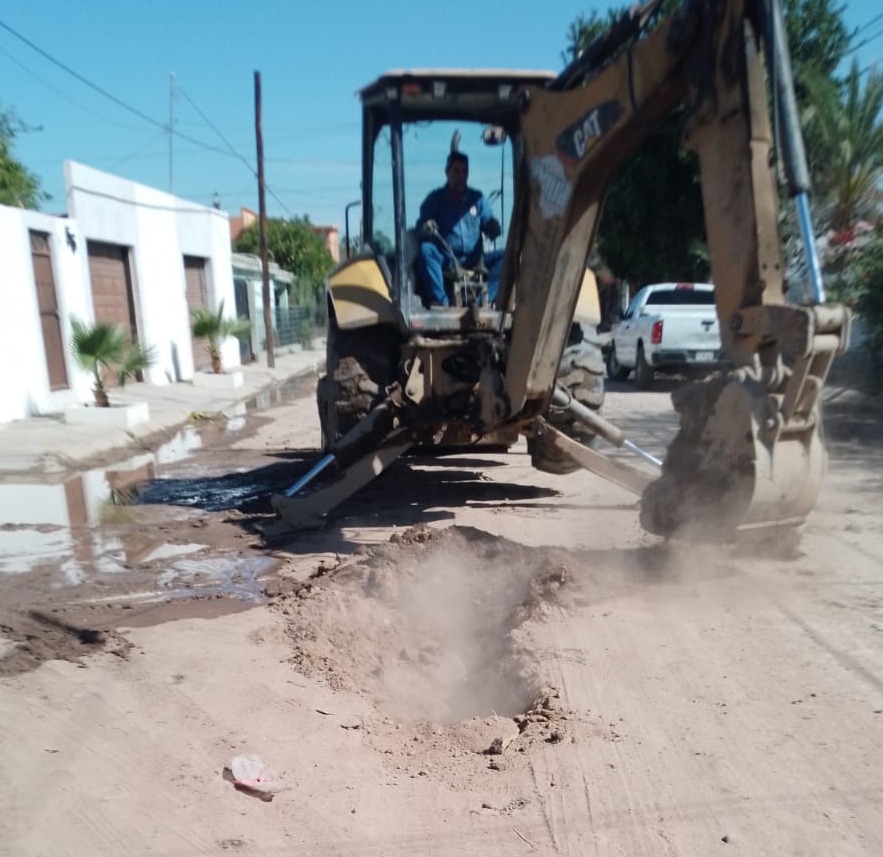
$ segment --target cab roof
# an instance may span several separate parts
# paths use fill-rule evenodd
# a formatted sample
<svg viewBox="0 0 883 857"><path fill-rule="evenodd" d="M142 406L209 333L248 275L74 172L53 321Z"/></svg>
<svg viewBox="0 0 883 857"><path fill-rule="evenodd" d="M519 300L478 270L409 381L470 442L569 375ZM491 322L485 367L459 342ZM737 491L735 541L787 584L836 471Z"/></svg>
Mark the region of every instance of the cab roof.
<svg viewBox="0 0 883 857"><path fill-rule="evenodd" d="M417 121L438 118L463 119L475 119L479 121L496 121L501 114L512 113L516 108L516 95L519 89L528 85L544 87L557 76L553 71L512 69L405 69L388 71L360 90L358 94L367 110L382 114L387 112L390 104L398 102L405 121Z"/></svg>
<svg viewBox="0 0 883 857"><path fill-rule="evenodd" d="M430 83L440 81L463 84L473 83L477 89L487 89L496 83L509 81L542 86L555 78L557 73L547 70L503 69L484 69L428 68L426 69L398 69L388 70L371 83L359 90L359 95L363 96L391 85L396 86L403 82L418 83Z"/></svg>

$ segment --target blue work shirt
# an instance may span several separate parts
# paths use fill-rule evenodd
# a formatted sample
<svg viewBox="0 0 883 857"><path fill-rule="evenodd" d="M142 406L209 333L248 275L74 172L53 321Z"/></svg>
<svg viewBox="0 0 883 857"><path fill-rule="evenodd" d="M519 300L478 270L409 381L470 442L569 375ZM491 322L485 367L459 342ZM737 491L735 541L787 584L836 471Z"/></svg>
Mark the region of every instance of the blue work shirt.
<svg viewBox="0 0 883 857"><path fill-rule="evenodd" d="M457 256L460 263L471 266L478 262L482 228L494 217L491 207L481 192L467 186L461 200L456 200L449 194L446 186L432 191L421 205L417 228L418 232L427 221L435 220L442 236Z"/></svg>

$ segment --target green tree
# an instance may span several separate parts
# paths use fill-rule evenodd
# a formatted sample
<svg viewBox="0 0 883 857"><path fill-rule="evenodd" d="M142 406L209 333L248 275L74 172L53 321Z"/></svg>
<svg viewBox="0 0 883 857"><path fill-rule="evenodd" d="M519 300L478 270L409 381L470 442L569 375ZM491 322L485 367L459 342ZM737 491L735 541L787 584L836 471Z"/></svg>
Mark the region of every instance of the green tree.
<svg viewBox="0 0 883 857"><path fill-rule="evenodd" d="M879 369L883 368L883 227L878 227L876 235L855 257L851 271L858 295L856 307L858 313L866 323L869 336L869 349L872 361L877 371L873 376L878 387L880 383Z"/></svg>
<svg viewBox="0 0 883 857"><path fill-rule="evenodd" d="M668 119L620 170L610 187L598 233L598 251L615 276L639 285L660 277L704 279L707 275L704 222L697 159L680 150L679 137L683 123L683 113L677 113ZM799 101L808 98L808 88L802 85L803 78L821 75L830 76L848 48L849 36L842 23L842 7L829 0L785 0L785 18L798 78L797 92ZM579 55L626 7L609 11L605 20L595 12L577 18L568 30L565 58L571 59ZM677 5L676 0L667 0L662 11L667 14ZM818 163L824 163L827 155L819 154Z"/></svg>
<svg viewBox="0 0 883 857"><path fill-rule="evenodd" d="M607 29L626 8L626 7L608 9L606 16L601 17L595 8L587 15L581 14L569 25L567 37L567 46L562 58L568 63L576 59L588 48L591 43Z"/></svg>
<svg viewBox="0 0 883 857"><path fill-rule="evenodd" d="M663 278L690 280L706 280L708 272L707 254L704 250L704 222L697 159L681 149L680 140L683 119L679 112L665 122L620 169L611 183L598 233L597 246L598 254L614 275L637 285ZM565 60L570 61L576 58L627 9L623 7L609 9L604 17L595 10L580 16L569 26ZM668 14L678 6L677 0L666 0L659 14Z"/></svg>
<svg viewBox="0 0 883 857"><path fill-rule="evenodd" d="M784 0L785 25L799 100L806 97L806 93L802 88L807 75L817 75L833 78L849 47L851 36L843 22L845 4L838 4L831 0Z"/></svg>
<svg viewBox="0 0 883 857"><path fill-rule="evenodd" d="M598 233L598 252L614 274L637 286L662 279L690 281L708 280L709 268L697 157L681 148L681 118L677 116L669 119L621 169L612 182Z"/></svg>
<svg viewBox="0 0 883 857"><path fill-rule="evenodd" d="M833 87L838 87L837 70L848 50L851 37L842 19L845 6L830 0L784 0L785 23L792 63L796 94L801 114L811 107L821 81ZM806 126L803 131L811 179L814 187L824 183L827 166L834 155L830 140L821 135L815 126Z"/></svg>
<svg viewBox="0 0 883 857"><path fill-rule="evenodd" d="M300 290L315 299L322 288L326 277L333 267L333 259L323 240L314 230L308 217L289 219L268 219L267 224L267 247L274 261L284 270L291 272L297 281ZM257 254L260 247L259 224L255 223L243 232L234 245L234 251Z"/></svg>
<svg viewBox="0 0 883 857"><path fill-rule="evenodd" d="M372 248L380 255L390 257L394 254L395 248L392 239L382 231L379 230L374 232L372 240Z"/></svg>
<svg viewBox="0 0 883 857"><path fill-rule="evenodd" d="M0 204L26 208L38 208L41 202L48 200L50 196L41 189L40 180L13 156L14 141L18 135L31 129L20 120L13 110L0 110Z"/></svg>
<svg viewBox="0 0 883 857"><path fill-rule="evenodd" d="M835 233L848 230L859 218L876 222L879 215L880 183L883 173L883 73L871 67L863 86L857 62L854 61L841 91L831 79L818 75L807 78L812 101L804 114L804 122L821 142L827 158L818 172L817 188L823 205L823 219Z"/></svg>

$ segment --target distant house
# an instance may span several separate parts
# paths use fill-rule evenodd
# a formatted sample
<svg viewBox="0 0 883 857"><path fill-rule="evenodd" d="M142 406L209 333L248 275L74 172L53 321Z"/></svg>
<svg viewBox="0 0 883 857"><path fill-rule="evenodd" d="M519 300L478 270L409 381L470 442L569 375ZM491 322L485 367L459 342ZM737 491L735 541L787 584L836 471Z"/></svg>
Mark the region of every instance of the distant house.
<svg viewBox="0 0 883 857"><path fill-rule="evenodd" d="M324 242L336 265L340 260L340 238L339 229L335 226L323 226L313 225L313 230ZM230 216L230 233L231 243L235 243L245 230L258 221L259 214L247 208L241 208L239 216Z"/></svg>
<svg viewBox="0 0 883 857"><path fill-rule="evenodd" d="M230 236L231 244L235 243L250 226L258 222L259 214L247 208L241 208L239 216L230 216L229 220Z"/></svg>
<svg viewBox="0 0 883 857"><path fill-rule="evenodd" d="M158 362L144 373L147 383L164 384L188 380L209 361L203 343L194 343L190 331L190 309L199 306L217 307L222 299L231 314L235 303L228 214L67 160L64 169L68 216L57 216L0 205L0 381L4 394L0 399L0 423L29 416L60 412L69 404L90 399L90 380L70 356L71 316L90 323L97 320L123 324L145 345L156 347ZM235 339L224 344L222 358L227 367L239 365L239 350Z"/></svg>
<svg viewBox="0 0 883 857"><path fill-rule="evenodd" d="M313 226L314 232L322 238L335 264L340 263L340 236L339 229L334 226L317 226Z"/></svg>
<svg viewBox="0 0 883 857"><path fill-rule="evenodd" d="M234 283L236 307L236 315L251 319L251 337L240 339L240 354L241 362L245 363L266 350L266 332L263 308L263 281L261 259L257 255L238 253L231 253L231 260ZM271 319L274 329L278 329L280 310L287 312L289 305L289 288L293 280L293 274L282 269L274 262L270 262L268 266L272 304L272 314ZM282 344L278 332L274 336L274 344Z"/></svg>

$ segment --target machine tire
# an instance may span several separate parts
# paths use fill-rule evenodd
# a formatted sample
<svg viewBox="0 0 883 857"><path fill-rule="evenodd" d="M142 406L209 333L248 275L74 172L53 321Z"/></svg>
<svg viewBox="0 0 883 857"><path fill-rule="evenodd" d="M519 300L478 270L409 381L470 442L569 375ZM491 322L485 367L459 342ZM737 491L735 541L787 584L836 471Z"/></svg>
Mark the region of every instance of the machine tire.
<svg viewBox="0 0 883 857"><path fill-rule="evenodd" d="M642 343L638 344L637 348L635 372L635 385L638 390L648 390L652 387L654 380L654 370L646 360Z"/></svg>
<svg viewBox="0 0 883 857"><path fill-rule="evenodd" d="M628 377L631 371L626 367L624 367L620 364L616 355L615 344L611 342L607 356L606 365L607 371L607 375L611 380L618 381L625 381Z"/></svg>
<svg viewBox="0 0 883 857"><path fill-rule="evenodd" d="M577 401L594 410L601 410L605 395L604 382L604 362L600 344L589 340L585 340L566 348L559 365L556 383L566 388ZM528 439L528 449L533 467L545 472L562 475L581 469L573 460L553 447L546 435L541 435ZM550 409L544 416L549 424L585 445L589 445L594 438L594 433L584 424L554 409Z"/></svg>
<svg viewBox="0 0 883 857"><path fill-rule="evenodd" d="M348 331L340 330L331 314L327 331L326 374L320 378L317 387L317 404L320 421L323 450L328 451L375 406L384 398L386 390L395 380L398 368L399 338L397 331L391 325L380 325Z"/></svg>

